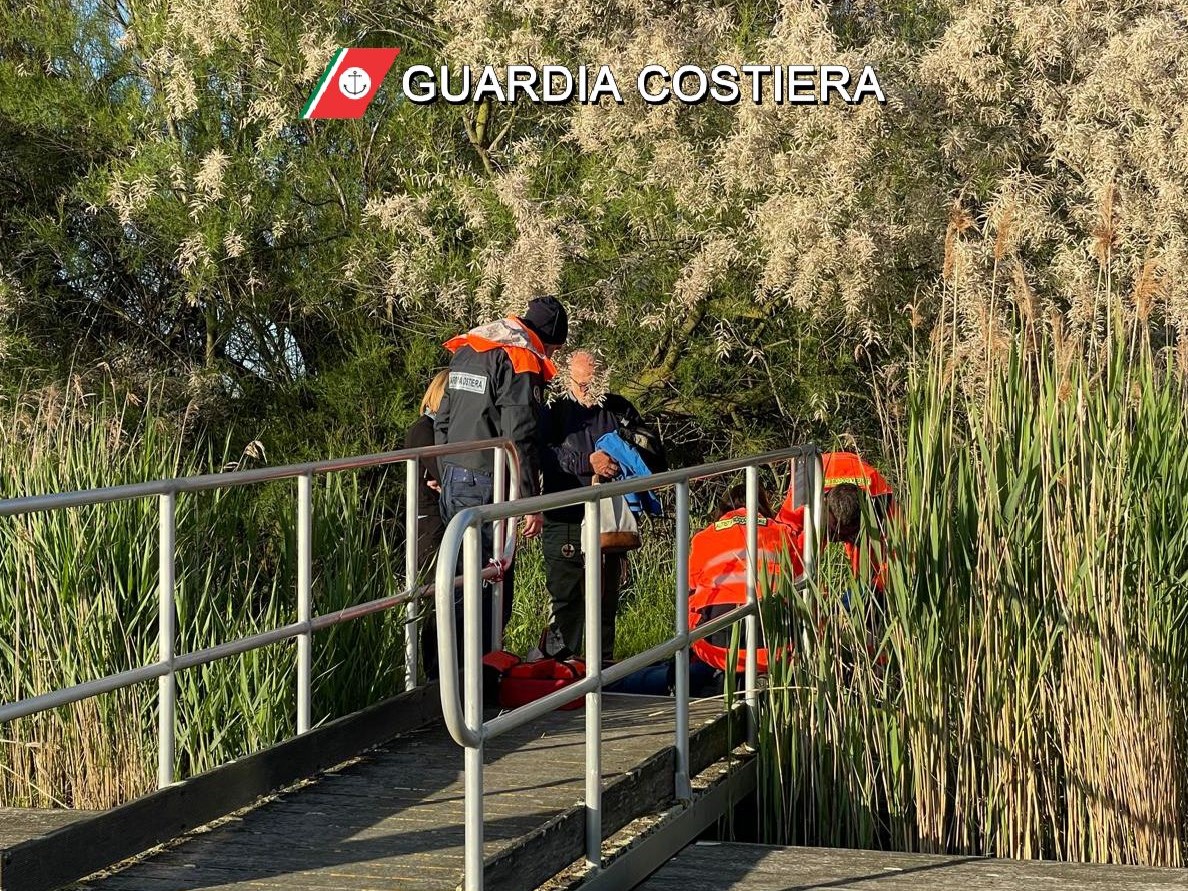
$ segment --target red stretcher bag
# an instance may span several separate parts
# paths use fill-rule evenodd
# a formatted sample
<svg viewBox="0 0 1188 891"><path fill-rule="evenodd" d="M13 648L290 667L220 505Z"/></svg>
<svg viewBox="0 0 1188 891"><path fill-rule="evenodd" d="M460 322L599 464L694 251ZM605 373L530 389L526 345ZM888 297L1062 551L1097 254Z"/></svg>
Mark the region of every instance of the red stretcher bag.
<svg viewBox="0 0 1188 891"><path fill-rule="evenodd" d="M525 662L513 654L498 651L484 656L484 667L499 672L498 699L501 708L512 709L534 701L576 682L585 676L585 662L575 657L564 661L551 658ZM580 696L558 708L567 710L581 708L585 698Z"/></svg>

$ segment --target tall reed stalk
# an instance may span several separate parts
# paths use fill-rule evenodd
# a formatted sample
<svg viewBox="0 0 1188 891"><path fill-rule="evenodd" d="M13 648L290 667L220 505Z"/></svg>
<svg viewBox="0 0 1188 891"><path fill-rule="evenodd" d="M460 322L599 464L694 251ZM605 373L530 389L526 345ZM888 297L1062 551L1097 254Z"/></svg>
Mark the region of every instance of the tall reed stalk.
<svg viewBox="0 0 1188 891"><path fill-rule="evenodd" d="M956 359L940 341L910 377L901 419L888 424L888 448L900 509L886 536L889 572L885 596L867 592L845 608L840 593L855 582L848 570L827 567L803 593L788 589L764 600L764 625L771 646L791 648L792 658L773 669L763 723L764 830L771 841L1182 866L1188 821L1188 656L1184 636L1188 591L1188 427L1183 386L1167 357L1134 332L1098 347L1033 330L975 380L956 371Z"/></svg>

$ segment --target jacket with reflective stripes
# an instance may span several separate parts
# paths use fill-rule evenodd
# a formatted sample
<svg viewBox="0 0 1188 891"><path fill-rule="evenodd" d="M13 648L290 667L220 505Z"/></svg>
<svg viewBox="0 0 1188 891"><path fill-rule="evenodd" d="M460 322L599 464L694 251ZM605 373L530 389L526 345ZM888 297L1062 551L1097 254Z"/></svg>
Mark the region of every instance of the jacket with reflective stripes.
<svg viewBox="0 0 1188 891"><path fill-rule="evenodd" d="M544 354L544 348L537 336L517 319L508 318L482 326L448 341L443 345L454 354L449 365L449 380L435 419L434 430L436 443L453 443L503 437L513 440L518 450L521 476L521 498L539 493L539 425L544 384L556 374L554 365ZM490 474L493 468L492 451L487 451L443 457L442 462Z"/></svg>
<svg viewBox="0 0 1188 891"><path fill-rule="evenodd" d="M707 619L746 603L746 510L740 509L727 513L693 537L689 560L689 583L691 590L689 623L691 630ZM773 587L774 581L787 564L795 575L803 573L803 565L791 528L764 517L758 517L758 594L762 595ZM716 668L727 669L729 633L728 629L720 635L693 642L692 649L699 659ZM766 671L768 664L768 654L762 646L757 653L757 669ZM737 670L745 668L745 651L740 647Z"/></svg>
<svg viewBox="0 0 1188 891"><path fill-rule="evenodd" d="M847 452L822 453L822 462L824 475L823 488L825 492L835 486L849 483L855 485L870 496L876 516L881 520L893 511L893 489L879 471L856 454ZM803 544L804 522L804 508L809 498L808 465L803 462L797 462L795 473L787 495L777 515L778 522L786 525L794 532L799 546ZM843 545L855 574L860 574L861 551L853 544L844 541ZM869 554L875 586L882 590L885 578L883 567L876 564L873 552Z"/></svg>

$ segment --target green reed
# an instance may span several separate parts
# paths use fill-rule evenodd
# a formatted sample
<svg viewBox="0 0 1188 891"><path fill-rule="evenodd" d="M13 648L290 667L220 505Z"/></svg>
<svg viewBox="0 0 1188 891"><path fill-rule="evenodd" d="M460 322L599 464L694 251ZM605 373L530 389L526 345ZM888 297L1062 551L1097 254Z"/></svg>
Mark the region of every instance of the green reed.
<svg viewBox="0 0 1188 891"><path fill-rule="evenodd" d="M153 498L0 519L0 700L13 701L154 661L157 657L158 504ZM179 494L177 501L177 652L191 651L296 621L296 482ZM219 470L251 460L228 447L183 450L181 434L156 414L152 404L81 391L76 386L26 397L7 408L0 424L0 492L6 497L90 488ZM147 683L0 726L0 805L102 808L131 799L153 787L156 759L156 683ZM294 732L296 701L295 644L287 641L178 675L177 776L182 778L281 740ZM379 522L380 499L366 498L353 474L315 479L313 506L315 612L325 612L399 591L403 547L392 542L397 533ZM384 612L315 636L313 705L315 722L344 714L403 689L403 638L399 615Z"/></svg>
<svg viewBox="0 0 1188 891"><path fill-rule="evenodd" d="M772 669L762 725L762 822L769 841L1182 866L1188 807L1185 613L1188 606L1188 429L1183 388L1166 359L1141 336L1099 347L1032 334L973 380L939 346L910 374L901 413L887 425L887 450L900 508L885 541L890 571L885 596L865 591L846 608L840 594L855 583L849 568L830 565L803 591L787 586L763 603L768 645L791 650L792 657Z"/></svg>

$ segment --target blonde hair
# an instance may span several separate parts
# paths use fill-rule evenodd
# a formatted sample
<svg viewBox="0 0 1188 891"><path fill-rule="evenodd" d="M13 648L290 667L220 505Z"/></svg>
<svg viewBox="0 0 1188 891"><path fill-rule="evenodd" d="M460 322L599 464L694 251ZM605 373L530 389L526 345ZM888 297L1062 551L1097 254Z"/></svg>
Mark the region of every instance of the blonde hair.
<svg viewBox="0 0 1188 891"><path fill-rule="evenodd" d="M436 413L439 407L445 391L449 375L448 370L443 370L434 376L426 390L420 404L420 410L422 414L429 412Z"/></svg>

